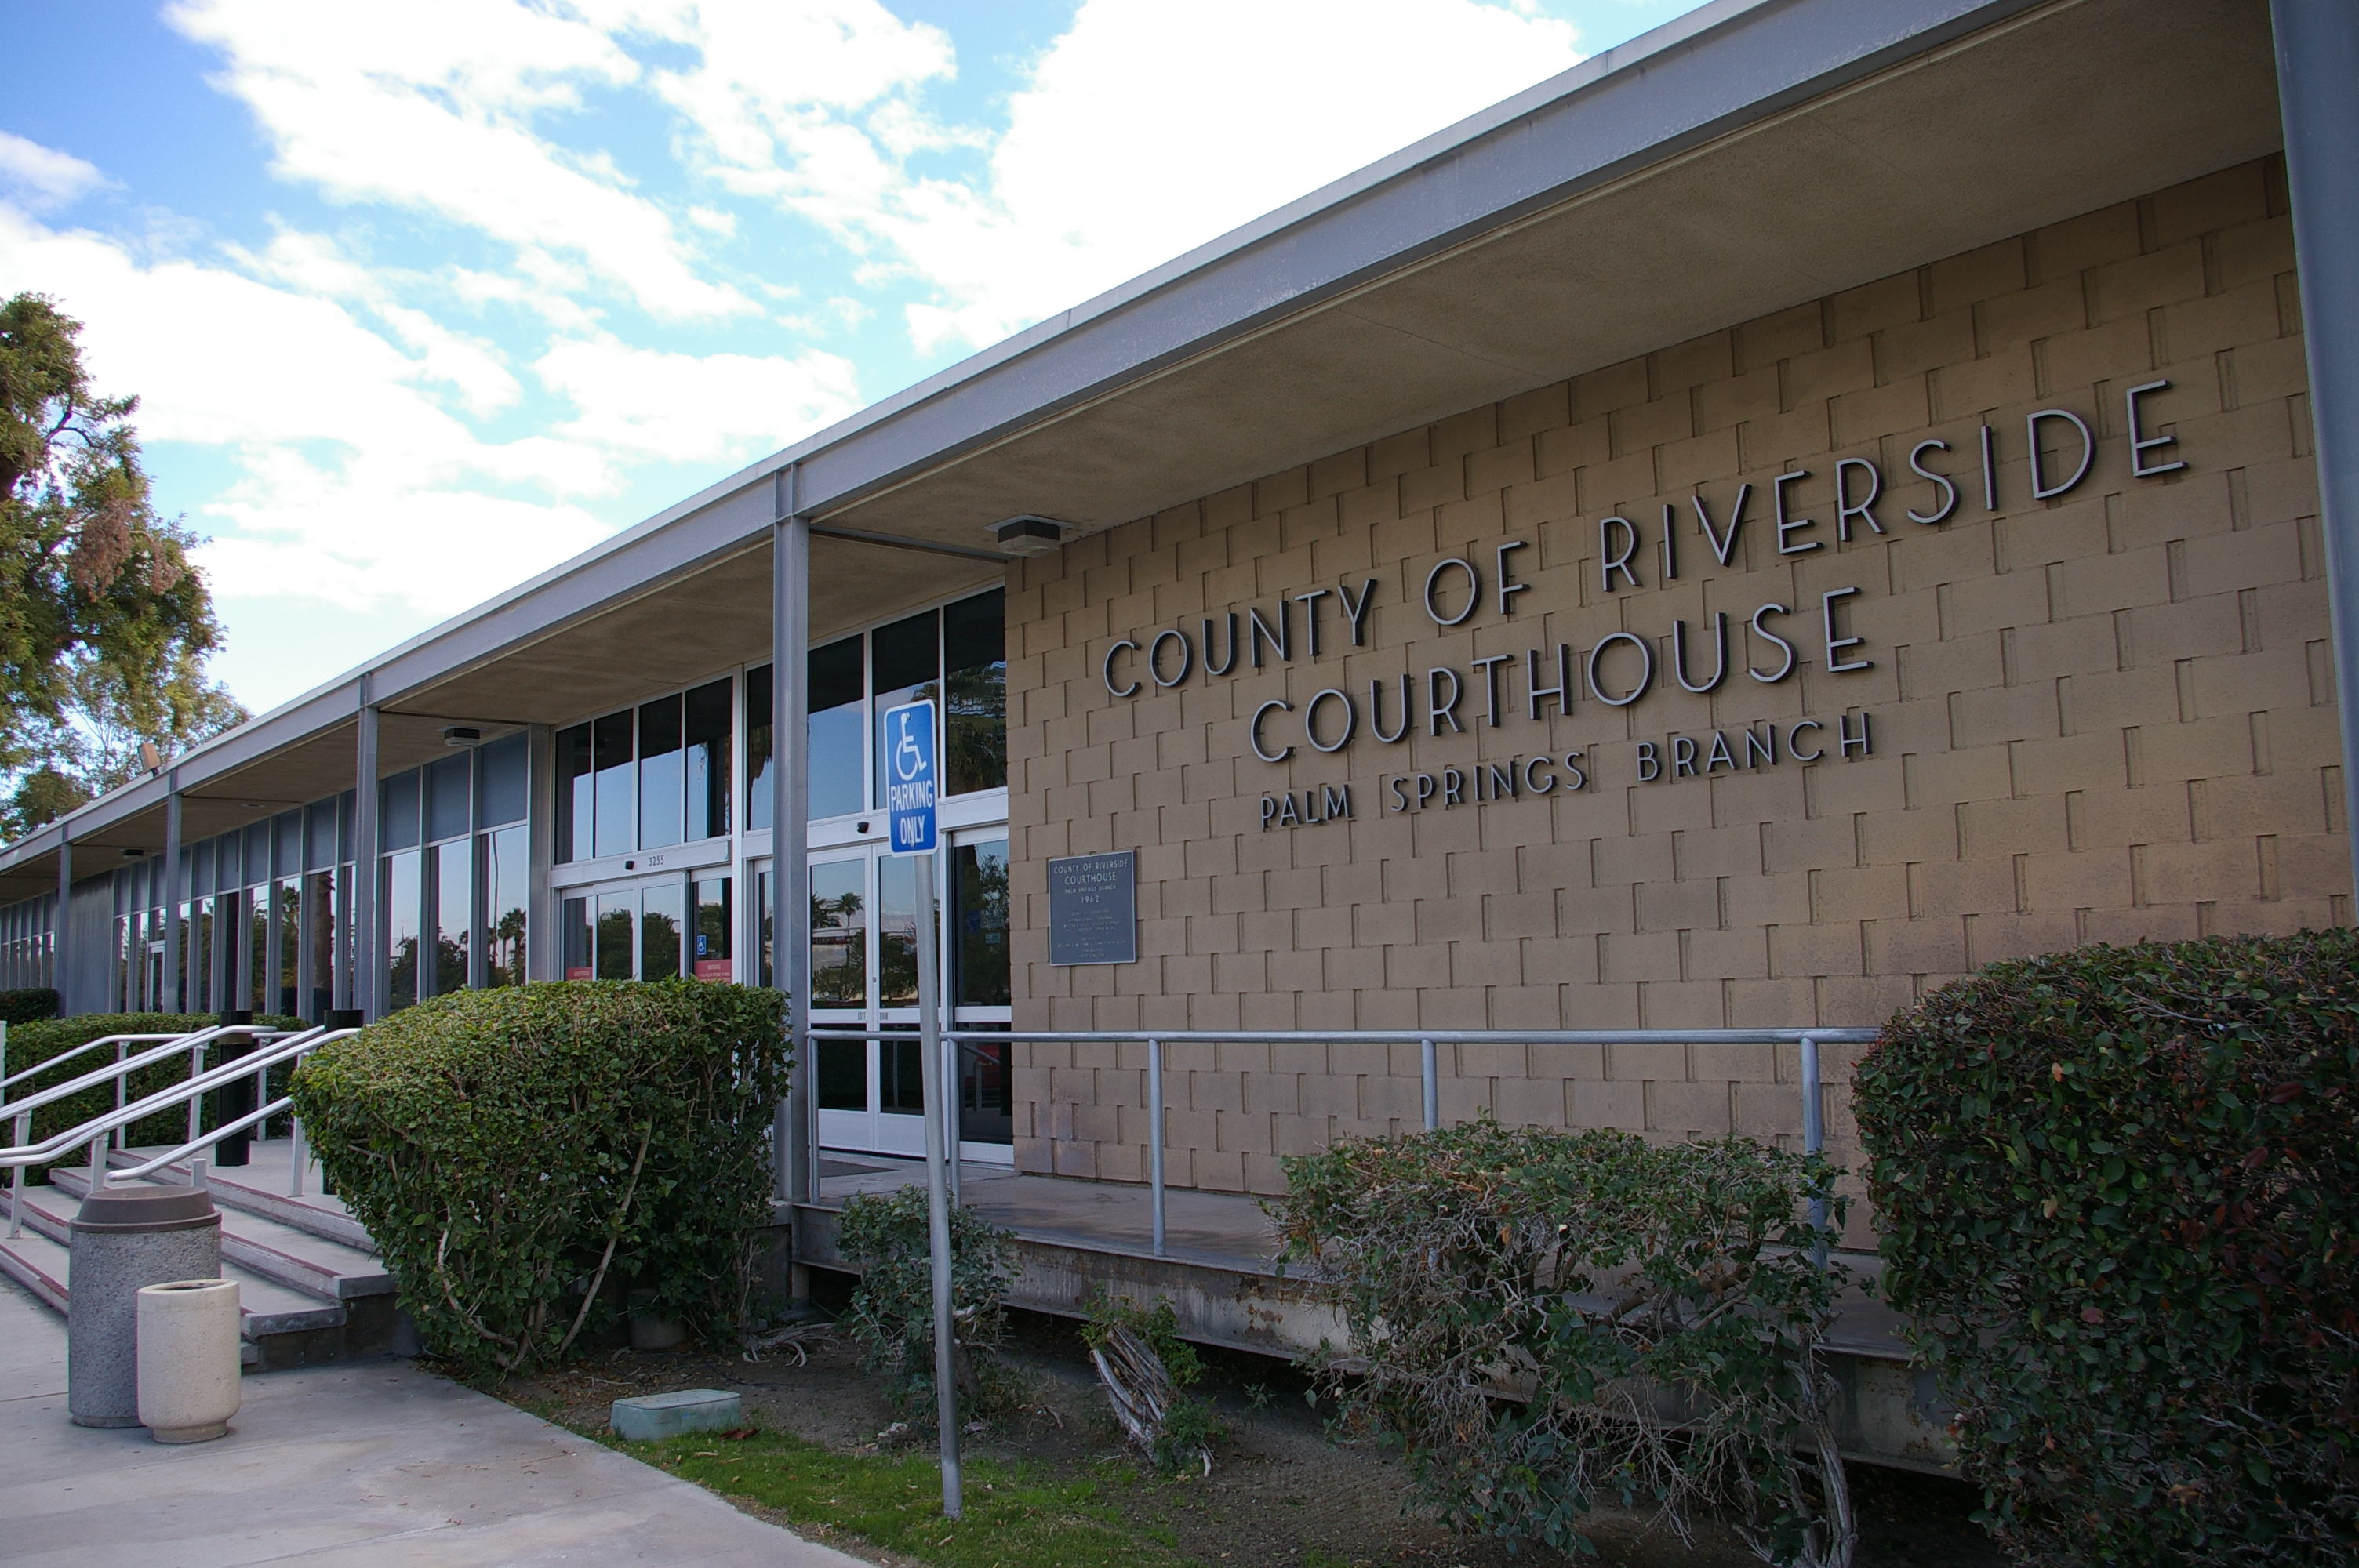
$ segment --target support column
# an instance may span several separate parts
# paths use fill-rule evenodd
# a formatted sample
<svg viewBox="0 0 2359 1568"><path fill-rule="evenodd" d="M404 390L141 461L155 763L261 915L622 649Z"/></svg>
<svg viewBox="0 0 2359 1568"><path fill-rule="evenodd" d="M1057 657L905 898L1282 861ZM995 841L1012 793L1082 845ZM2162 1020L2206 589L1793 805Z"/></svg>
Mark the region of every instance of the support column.
<svg viewBox="0 0 2359 1568"><path fill-rule="evenodd" d="M182 905L186 892L182 849L182 802L175 770L167 775L163 904L165 910L162 994L158 1005L162 1011L178 1014L186 1011L186 1000L182 979L183 932Z"/></svg>
<svg viewBox="0 0 2359 1568"><path fill-rule="evenodd" d="M2343 742L2344 819L2359 881L2359 10L2347 0L2271 0L2277 76L2307 355L2310 409L2332 624L2335 683Z"/></svg>
<svg viewBox="0 0 2359 1568"><path fill-rule="evenodd" d="M72 866L72 846L68 828L60 822L58 858L57 910L54 924L52 948L52 986L59 994L60 1016L70 1015L75 1011L71 989Z"/></svg>
<svg viewBox="0 0 2359 1568"><path fill-rule="evenodd" d="M554 863L553 832L555 795L553 730L547 724L533 724L528 729L527 795L528 893L526 939L527 979L536 980L562 980L560 909L550 890L550 872Z"/></svg>
<svg viewBox="0 0 2359 1568"><path fill-rule="evenodd" d="M815 1047L805 1033L810 989L809 796L808 763L809 522L800 513L799 464L779 475L777 522L773 533L772 741L773 758L772 918L775 981L787 996L795 1049L783 1152L786 1198L794 1203L812 1198Z"/></svg>
<svg viewBox="0 0 2359 1568"><path fill-rule="evenodd" d="M371 700L369 676L361 676L358 691L353 899L353 1007L361 1011L364 1022L375 1022L381 1003L378 969L384 948L377 921L378 822L378 714Z"/></svg>

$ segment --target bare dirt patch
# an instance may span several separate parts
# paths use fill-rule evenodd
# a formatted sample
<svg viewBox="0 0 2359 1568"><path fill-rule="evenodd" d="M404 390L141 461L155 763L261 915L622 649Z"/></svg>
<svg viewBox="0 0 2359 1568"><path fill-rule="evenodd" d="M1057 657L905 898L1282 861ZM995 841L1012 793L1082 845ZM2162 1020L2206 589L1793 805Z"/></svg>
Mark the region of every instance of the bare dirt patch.
<svg viewBox="0 0 2359 1568"><path fill-rule="evenodd" d="M1402 1564L1443 1568L1568 1568L1574 1560L1527 1546L1460 1537L1404 1511L1406 1475L1397 1456L1369 1444L1335 1442L1292 1368L1259 1357L1209 1352L1206 1390L1233 1431L1211 1477L1156 1477L1125 1444L1071 1323L1016 1313L1009 1353L1029 1386L1025 1408L996 1414L965 1438L965 1451L1054 1476L1113 1478L1099 1498L1142 1534L1199 1563L1337 1568ZM564 1371L513 1381L500 1391L512 1401L586 1433L603 1432L613 1400L696 1386L736 1390L752 1422L766 1430L790 1433L840 1453L879 1454L931 1449L931 1429L894 1432L902 1420L849 1344L831 1336L815 1342L802 1365L788 1353L755 1363L693 1353L599 1352ZM1977 1498L1953 1480L1854 1466L1863 1526L1860 1568L1969 1568L2005 1561L1970 1518ZM1591 1517L1590 1532L1607 1568L1736 1567L1757 1563L1733 1530L1711 1524L1688 1545L1636 1513L1603 1508ZM880 1564L915 1562L809 1520L782 1521Z"/></svg>

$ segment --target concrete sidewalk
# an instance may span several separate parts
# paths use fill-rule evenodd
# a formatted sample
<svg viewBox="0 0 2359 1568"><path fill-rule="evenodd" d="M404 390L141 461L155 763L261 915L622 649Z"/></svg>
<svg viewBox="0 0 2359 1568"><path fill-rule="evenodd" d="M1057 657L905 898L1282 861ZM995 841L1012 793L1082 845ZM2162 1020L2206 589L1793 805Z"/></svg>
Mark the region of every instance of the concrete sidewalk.
<svg viewBox="0 0 2359 1568"><path fill-rule="evenodd" d="M765 1568L861 1568L856 1560L741 1513L703 1490L400 1360L361 1362L245 1377L243 1409L226 1439L181 1448L156 1444L144 1429L91 1430L68 1423L65 1391L66 1336L62 1321L12 1284L0 1281L0 1560L16 1568L156 1568L304 1562L344 1565L605 1564L761 1565Z"/></svg>

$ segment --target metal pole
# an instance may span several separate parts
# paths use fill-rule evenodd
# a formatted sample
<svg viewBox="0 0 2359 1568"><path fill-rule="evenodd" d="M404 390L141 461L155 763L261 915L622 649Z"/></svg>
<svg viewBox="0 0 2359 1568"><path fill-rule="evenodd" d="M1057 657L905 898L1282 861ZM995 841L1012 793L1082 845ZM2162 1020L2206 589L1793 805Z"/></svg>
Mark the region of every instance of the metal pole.
<svg viewBox="0 0 2359 1568"><path fill-rule="evenodd" d="M94 1193L104 1190L107 1184L108 1170L105 1152L108 1141L107 1135L103 1133L92 1139L90 1149L90 1168L89 1184L91 1191Z"/></svg>
<svg viewBox="0 0 2359 1568"><path fill-rule="evenodd" d="M2359 879L2359 168L2351 157L2359 141L2359 12L2346 0L2271 0L2277 78L2307 360L2310 402L2330 600L2343 763L2344 829Z"/></svg>
<svg viewBox="0 0 2359 1568"><path fill-rule="evenodd" d="M25 1167L20 1163L12 1171L9 1238L13 1240L22 1235L22 1195L25 1180ZM31 1112L22 1112L15 1119L15 1141L19 1148L31 1142Z"/></svg>
<svg viewBox="0 0 2359 1568"><path fill-rule="evenodd" d="M772 699L772 915L774 981L786 995L792 1052L788 1102L781 1109L783 1196L792 1203L809 1204L817 1190L814 1101L816 1043L809 1033L810 953L808 719L808 663L810 615L809 523L799 513L799 466L792 465L779 476L773 542ZM798 1264L793 1294L807 1297L808 1286Z"/></svg>
<svg viewBox="0 0 2359 1568"><path fill-rule="evenodd" d="M944 1514L953 1519L962 1517L962 1493L959 1449L951 1258L951 1201L948 1186L945 1132L949 1111L942 1091L942 1044L939 1020L934 856L930 853L916 857L921 1072L925 1086L925 1120L935 1359L935 1381Z"/></svg>
<svg viewBox="0 0 2359 1568"><path fill-rule="evenodd" d="M1804 1152L1813 1154L1822 1153L1825 1143L1820 1046L1815 1035L1805 1033L1799 1041ZM1830 1214L1826 1200L1813 1198L1809 1205L1810 1223L1818 1235L1814 1244L1823 1261L1824 1234Z"/></svg>
<svg viewBox="0 0 2359 1568"><path fill-rule="evenodd" d="M1165 1087L1161 1041L1151 1037L1147 1041L1151 1204L1152 1254L1159 1258L1167 1254L1167 1199Z"/></svg>
<svg viewBox="0 0 2359 1568"><path fill-rule="evenodd" d="M1438 1047L1434 1040L1427 1038L1421 1041L1422 1110L1425 1130L1430 1132L1439 1130L1440 1119L1438 1083Z"/></svg>
<svg viewBox="0 0 2359 1568"><path fill-rule="evenodd" d="M177 1015L184 1011L182 903L185 892L181 837L182 804L175 769L167 777L164 893L164 943L161 1011Z"/></svg>
<svg viewBox="0 0 2359 1568"><path fill-rule="evenodd" d="M202 1093L190 1095L188 1101L187 1141L194 1141L199 1138L201 1129L201 1111ZM201 1042L190 1047L190 1081L194 1079L203 1072L204 1045Z"/></svg>
<svg viewBox="0 0 2359 1568"><path fill-rule="evenodd" d="M353 1005L366 1022L375 1022L382 1003L378 970L383 955L383 940L377 927L379 725L377 710L371 701L369 676L360 676L356 726L353 908Z"/></svg>

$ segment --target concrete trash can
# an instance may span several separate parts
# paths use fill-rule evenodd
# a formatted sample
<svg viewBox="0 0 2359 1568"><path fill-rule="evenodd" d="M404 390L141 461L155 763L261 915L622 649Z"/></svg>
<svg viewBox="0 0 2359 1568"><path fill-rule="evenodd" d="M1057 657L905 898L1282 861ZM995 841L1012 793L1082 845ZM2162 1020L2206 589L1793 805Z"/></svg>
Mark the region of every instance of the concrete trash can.
<svg viewBox="0 0 2359 1568"><path fill-rule="evenodd" d="M146 1286L136 1292L137 1416L159 1444L202 1443L224 1435L240 1405L240 1288L234 1280L199 1279Z"/></svg>
<svg viewBox="0 0 2359 1568"><path fill-rule="evenodd" d="M68 1406L72 1423L97 1428L139 1425L136 1365L137 1293L146 1285L220 1277L220 1214L201 1189L138 1186L94 1190L86 1196L70 1227Z"/></svg>

